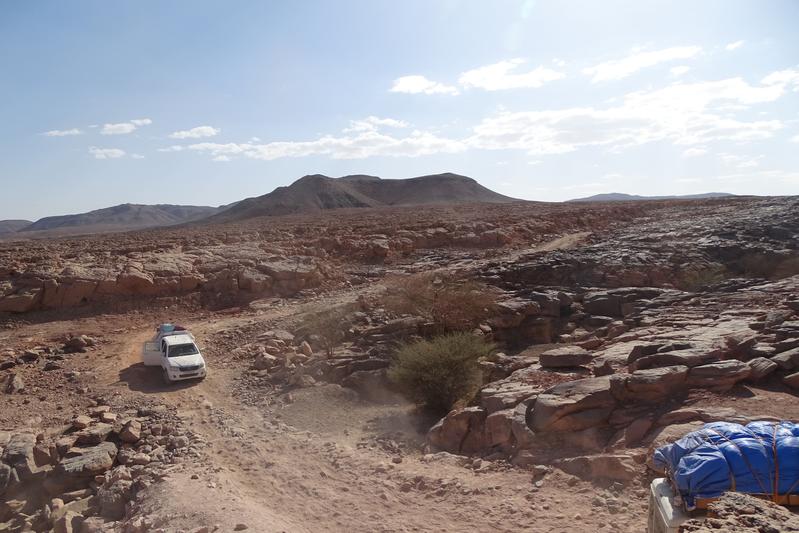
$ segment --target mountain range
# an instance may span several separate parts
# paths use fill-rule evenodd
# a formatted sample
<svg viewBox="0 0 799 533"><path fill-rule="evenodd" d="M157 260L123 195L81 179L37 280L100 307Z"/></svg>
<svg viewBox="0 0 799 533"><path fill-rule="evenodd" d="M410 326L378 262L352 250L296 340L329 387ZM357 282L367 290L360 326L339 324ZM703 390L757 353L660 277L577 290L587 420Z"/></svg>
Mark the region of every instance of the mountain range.
<svg viewBox="0 0 799 533"><path fill-rule="evenodd" d="M79 214L46 217L34 222L23 220L0 220L0 239L29 238L125 231L185 224L209 224L240 221L255 217L315 213L327 210L346 208L375 208L392 206L447 205L482 203L505 203L521 201L492 191L471 178L451 173L443 173L404 179L386 179L369 175L351 175L335 178L319 174L307 175L286 186L279 187L268 194L217 207L160 204L154 205L124 204ZM620 193L608 193L568 201L573 202L609 202L649 200L714 198L733 196L725 193L711 193L682 196L639 196Z"/></svg>
<svg viewBox="0 0 799 533"><path fill-rule="evenodd" d="M736 196L728 193L714 192L700 194L686 195L654 196L647 196L633 195L622 193L609 193L599 194L588 197L569 200L567 202L607 202L630 201L659 200L676 200L722 198Z"/></svg>

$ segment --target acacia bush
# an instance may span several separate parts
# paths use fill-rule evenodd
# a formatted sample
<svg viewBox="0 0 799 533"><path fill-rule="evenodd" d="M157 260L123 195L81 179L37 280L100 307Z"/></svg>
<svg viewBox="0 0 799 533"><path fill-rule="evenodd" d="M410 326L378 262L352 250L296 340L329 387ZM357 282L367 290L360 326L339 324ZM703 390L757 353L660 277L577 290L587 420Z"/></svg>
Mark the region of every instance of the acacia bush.
<svg viewBox="0 0 799 533"><path fill-rule="evenodd" d="M433 322L441 332L470 330L476 327L490 315L490 310L498 303L495 290L478 281L462 279L443 280L432 273L425 273L393 278L387 282L388 292L385 299L385 307L397 313L421 316Z"/></svg>
<svg viewBox="0 0 799 533"><path fill-rule="evenodd" d="M388 371L388 376L408 398L423 407L437 413L444 414L459 405L466 405L472 400L482 385L483 377L479 362L481 358L489 356L494 349L494 345L483 338L467 333L457 332L440 335L429 340L420 340L402 345L397 352Z"/></svg>
<svg viewBox="0 0 799 533"><path fill-rule="evenodd" d="M333 349L344 340L346 330L351 326L347 316L343 309L337 308L333 308L311 314L306 317L300 330L301 333L311 339L325 351L327 356L331 357L333 353Z"/></svg>

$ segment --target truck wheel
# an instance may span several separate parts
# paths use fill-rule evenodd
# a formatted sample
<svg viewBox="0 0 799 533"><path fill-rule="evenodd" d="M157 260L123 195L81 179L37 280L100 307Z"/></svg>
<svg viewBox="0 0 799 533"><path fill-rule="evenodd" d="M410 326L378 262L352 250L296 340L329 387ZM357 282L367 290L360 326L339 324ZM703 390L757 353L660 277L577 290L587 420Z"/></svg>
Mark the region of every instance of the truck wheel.
<svg viewBox="0 0 799 533"><path fill-rule="evenodd" d="M165 385L170 385L172 382L171 378L170 378L166 369L162 369L162 378Z"/></svg>

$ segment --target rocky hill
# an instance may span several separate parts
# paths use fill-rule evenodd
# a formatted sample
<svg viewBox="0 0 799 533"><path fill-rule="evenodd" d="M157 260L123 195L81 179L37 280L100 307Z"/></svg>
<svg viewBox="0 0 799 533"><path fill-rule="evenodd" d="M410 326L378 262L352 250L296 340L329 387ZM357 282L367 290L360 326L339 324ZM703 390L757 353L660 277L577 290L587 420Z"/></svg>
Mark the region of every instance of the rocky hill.
<svg viewBox="0 0 799 533"><path fill-rule="evenodd" d="M122 231L174 225L192 221L207 217L217 212L218 208L203 206L190 206L162 204L158 205L123 204L79 214L45 217L24 227L20 233L29 234L19 236L33 236L37 233L59 234L98 233L113 231Z"/></svg>
<svg viewBox="0 0 799 533"><path fill-rule="evenodd" d="M27 220L0 220L0 235L3 235L16 232L27 226L33 223Z"/></svg>
<svg viewBox="0 0 799 533"><path fill-rule="evenodd" d="M270 216L317 212L330 209L437 204L502 203L518 201L487 189L471 178L450 173L446 173L406 179L382 179L376 176L356 175L333 178L319 174L304 176L289 186L279 187L269 194L244 200L208 219L215 222L237 221L260 216Z"/></svg>
<svg viewBox="0 0 799 533"><path fill-rule="evenodd" d="M570 202L599 202L622 201L660 200L676 200L707 199L733 197L734 195L728 193L718 192L710 192L701 194L685 195L649 196L634 195L623 193L609 193L599 194L587 197L568 200Z"/></svg>

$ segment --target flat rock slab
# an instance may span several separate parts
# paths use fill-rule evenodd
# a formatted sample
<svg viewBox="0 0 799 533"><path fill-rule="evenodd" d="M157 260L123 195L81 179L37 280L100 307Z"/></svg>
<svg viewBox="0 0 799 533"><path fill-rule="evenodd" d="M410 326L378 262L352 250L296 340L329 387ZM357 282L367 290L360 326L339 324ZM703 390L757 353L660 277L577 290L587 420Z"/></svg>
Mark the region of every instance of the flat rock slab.
<svg viewBox="0 0 799 533"><path fill-rule="evenodd" d="M113 429L112 425L105 423L97 423L82 430L76 433L77 441L78 444L93 445L99 444L104 441Z"/></svg>
<svg viewBox="0 0 799 533"><path fill-rule="evenodd" d="M539 362L542 367L549 368L566 368L586 365L592 361L593 355L585 349L578 346L571 346L569 347L558 348L544 352L540 356Z"/></svg>
<svg viewBox="0 0 799 533"><path fill-rule="evenodd" d="M538 396L530 411L529 424L535 431L551 430L556 431L576 431L602 425L606 422L611 412L616 405L616 401L611 393L610 376L605 376L576 380L560 384Z"/></svg>
<svg viewBox="0 0 799 533"><path fill-rule="evenodd" d="M688 374L687 382L690 387L705 388L720 390L728 389L736 383L749 377L752 369L747 364L736 360L728 360L695 367L690 370Z"/></svg>
<svg viewBox="0 0 799 533"><path fill-rule="evenodd" d="M110 442L103 442L95 446L87 448L72 448L69 453L70 456L63 459L59 462L56 468L56 472L71 477L87 477L101 474L108 470L113 466L117 453L117 449L116 445Z"/></svg>
<svg viewBox="0 0 799 533"><path fill-rule="evenodd" d="M753 381L757 381L765 378L775 371L776 371L779 365L775 362L763 357L758 357L747 362L751 370L749 379Z"/></svg>
<svg viewBox="0 0 799 533"><path fill-rule="evenodd" d="M670 397L682 391L685 387L689 368L683 365L675 365L666 367L638 370L628 375L615 375L611 377L613 395L620 400L627 401L633 400L647 402L656 402Z"/></svg>

